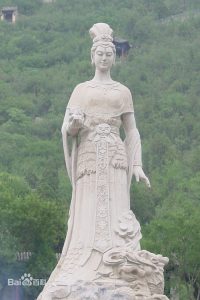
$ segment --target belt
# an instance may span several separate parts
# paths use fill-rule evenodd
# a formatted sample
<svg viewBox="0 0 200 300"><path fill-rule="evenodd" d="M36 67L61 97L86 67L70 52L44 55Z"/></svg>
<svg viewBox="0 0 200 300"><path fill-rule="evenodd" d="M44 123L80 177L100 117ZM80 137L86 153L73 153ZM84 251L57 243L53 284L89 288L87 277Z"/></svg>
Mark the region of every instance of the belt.
<svg viewBox="0 0 200 300"><path fill-rule="evenodd" d="M93 128L88 130L88 127L87 129L83 128L80 132L81 141L86 141L97 142L102 139L108 142L109 143L115 143L120 134L119 132L119 128L115 126L110 125L106 123L100 123Z"/></svg>

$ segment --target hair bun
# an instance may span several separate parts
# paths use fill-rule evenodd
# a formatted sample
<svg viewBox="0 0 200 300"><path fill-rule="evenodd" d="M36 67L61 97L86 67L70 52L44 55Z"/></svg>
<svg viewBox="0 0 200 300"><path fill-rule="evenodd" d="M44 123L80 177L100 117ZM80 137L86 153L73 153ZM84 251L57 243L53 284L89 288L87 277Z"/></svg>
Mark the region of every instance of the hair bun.
<svg viewBox="0 0 200 300"><path fill-rule="evenodd" d="M90 37L92 38L93 42L94 43L95 43L99 41L108 42L112 42L113 40L113 31L111 27L108 24L104 23L97 23L93 25L89 31Z"/></svg>

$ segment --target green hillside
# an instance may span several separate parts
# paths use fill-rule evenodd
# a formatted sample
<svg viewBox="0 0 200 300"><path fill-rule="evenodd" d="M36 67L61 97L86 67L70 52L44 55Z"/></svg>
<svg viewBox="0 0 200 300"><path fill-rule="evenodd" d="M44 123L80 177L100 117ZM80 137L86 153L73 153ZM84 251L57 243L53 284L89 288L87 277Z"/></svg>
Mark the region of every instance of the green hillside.
<svg viewBox="0 0 200 300"><path fill-rule="evenodd" d="M151 181L152 189L148 191L142 184L138 185L133 182L131 189L131 205L143 228L143 238L142 247L150 251L168 256L171 260L166 270L166 293L169 297L174 287L182 300L200 299L200 227L199 223L200 207L200 34L200 0L110 0L58 0L53 3L45 4L38 0L0 0L0 6L18 6L19 15L16 24L0 22L0 179L0 298L7 283L7 278L19 278L25 271L30 273L36 278L47 278L55 264L54 253L61 251L65 235L71 192L71 188L65 169L60 129L68 100L76 84L92 78L94 71L90 61L90 52L91 42L88 31L93 24L99 22L106 22L113 28L116 36L127 39L133 47L125 61L118 59L112 73L113 78L128 86L133 93L137 124L142 138L144 169ZM17 251L30 251L34 254L28 262L16 262L15 255ZM29 300L38 294L37 288L25 291Z"/></svg>

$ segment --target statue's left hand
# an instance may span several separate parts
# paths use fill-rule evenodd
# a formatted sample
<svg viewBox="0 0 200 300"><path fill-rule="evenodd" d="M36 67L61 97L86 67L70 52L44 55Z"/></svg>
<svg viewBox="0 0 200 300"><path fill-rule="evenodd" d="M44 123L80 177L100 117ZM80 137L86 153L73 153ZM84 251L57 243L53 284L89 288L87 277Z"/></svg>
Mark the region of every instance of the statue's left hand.
<svg viewBox="0 0 200 300"><path fill-rule="evenodd" d="M151 186L150 182L148 178L145 174L141 166L134 166L133 169L133 175L135 176L136 180L136 182L139 182L140 180L144 182L147 186L148 187L150 188Z"/></svg>

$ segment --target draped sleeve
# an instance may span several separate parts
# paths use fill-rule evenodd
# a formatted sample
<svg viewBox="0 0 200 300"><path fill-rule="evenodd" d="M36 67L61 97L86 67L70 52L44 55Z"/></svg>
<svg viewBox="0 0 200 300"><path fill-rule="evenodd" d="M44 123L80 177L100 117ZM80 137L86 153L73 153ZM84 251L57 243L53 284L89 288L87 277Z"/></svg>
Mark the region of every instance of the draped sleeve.
<svg viewBox="0 0 200 300"><path fill-rule="evenodd" d="M122 114L125 113L134 112L133 101L132 95L129 89L125 86L123 86L122 90L122 94L123 102L124 102Z"/></svg>
<svg viewBox="0 0 200 300"><path fill-rule="evenodd" d="M84 109L84 98L83 100L85 93L85 84L83 83L81 83L77 85L72 93L67 106L68 110L69 108L71 109L79 107L79 108Z"/></svg>

